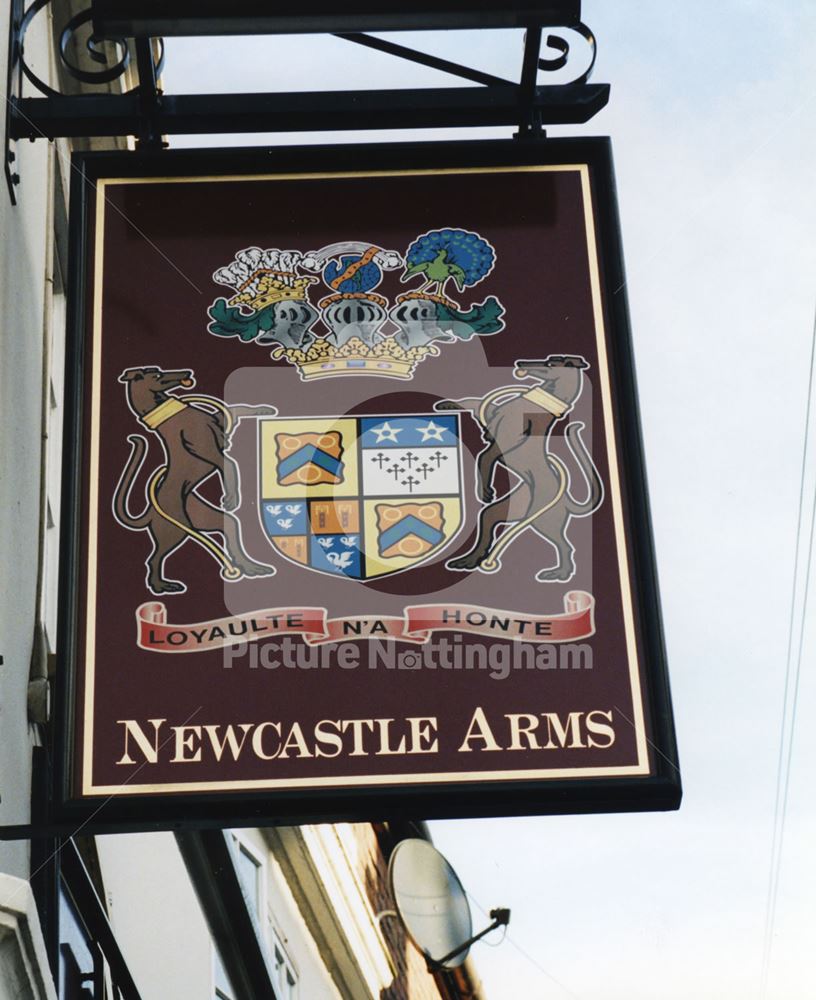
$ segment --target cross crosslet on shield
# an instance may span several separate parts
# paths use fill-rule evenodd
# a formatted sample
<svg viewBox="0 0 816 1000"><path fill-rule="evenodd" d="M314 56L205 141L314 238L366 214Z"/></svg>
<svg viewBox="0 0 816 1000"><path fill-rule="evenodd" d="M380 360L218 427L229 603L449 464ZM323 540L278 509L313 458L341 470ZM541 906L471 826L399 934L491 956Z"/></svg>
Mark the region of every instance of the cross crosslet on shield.
<svg viewBox="0 0 816 1000"><path fill-rule="evenodd" d="M291 561L318 572L364 580L407 570L438 555L459 532L463 521L461 443L458 413L440 415L436 413L384 416L322 417L276 417L259 420L260 508L263 527L276 550Z"/></svg>

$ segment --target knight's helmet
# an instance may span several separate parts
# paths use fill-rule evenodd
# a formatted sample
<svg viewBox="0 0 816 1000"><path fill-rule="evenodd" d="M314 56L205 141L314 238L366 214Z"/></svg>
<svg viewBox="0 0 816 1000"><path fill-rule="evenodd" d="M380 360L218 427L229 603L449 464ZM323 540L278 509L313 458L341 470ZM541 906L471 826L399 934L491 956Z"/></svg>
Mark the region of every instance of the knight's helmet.
<svg viewBox="0 0 816 1000"><path fill-rule="evenodd" d="M450 339L438 323L437 303L429 299L420 297L400 297L400 301L391 310L388 317L400 328L393 338L405 349L422 346L436 339Z"/></svg>
<svg viewBox="0 0 816 1000"><path fill-rule="evenodd" d="M233 261L215 271L213 278L215 282L231 289L234 293L226 305L232 322L248 328L256 343L264 345L274 344L289 349L302 349L316 338L309 330L319 315L308 299L308 289L318 281L314 276L300 274L300 267L303 255L299 250L285 250L274 248L249 247L237 251Z"/></svg>
<svg viewBox="0 0 816 1000"><path fill-rule="evenodd" d="M386 310L372 297L347 298L343 297L323 304L322 319L331 331L330 338L336 345L341 346L356 337L367 345L372 346L384 338L379 331L387 316Z"/></svg>
<svg viewBox="0 0 816 1000"><path fill-rule="evenodd" d="M259 344L281 344L288 347L298 347L302 348L315 339L310 330L318 316L318 311L304 298L299 300L277 301L271 307L274 323L271 329L260 334L255 341Z"/></svg>

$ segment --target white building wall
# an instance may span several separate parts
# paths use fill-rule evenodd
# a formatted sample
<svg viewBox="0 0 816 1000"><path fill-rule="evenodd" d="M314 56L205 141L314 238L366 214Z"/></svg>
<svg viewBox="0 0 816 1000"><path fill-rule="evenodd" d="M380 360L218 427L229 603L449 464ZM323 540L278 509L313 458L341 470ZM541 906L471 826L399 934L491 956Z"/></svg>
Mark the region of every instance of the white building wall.
<svg viewBox="0 0 816 1000"><path fill-rule="evenodd" d="M46 142L18 143L13 168L23 179L16 189L18 205L12 207L4 178L0 182L0 317L0 573L0 728L0 824L20 824L29 820L32 734L28 725L27 697L37 601L41 497L42 404L44 379L44 319L48 305L46 264L51 258L50 192L52 188L51 159L54 151ZM21 842L0 842L0 872L28 878L28 844ZM39 18L33 23L26 41L26 50L47 74L48 58L47 19ZM0 66L6 67L9 0L0 0Z"/></svg>
<svg viewBox="0 0 816 1000"><path fill-rule="evenodd" d="M143 1000L210 1000L214 997L212 952L208 928L173 835L169 833L99 836L96 841L111 926Z"/></svg>

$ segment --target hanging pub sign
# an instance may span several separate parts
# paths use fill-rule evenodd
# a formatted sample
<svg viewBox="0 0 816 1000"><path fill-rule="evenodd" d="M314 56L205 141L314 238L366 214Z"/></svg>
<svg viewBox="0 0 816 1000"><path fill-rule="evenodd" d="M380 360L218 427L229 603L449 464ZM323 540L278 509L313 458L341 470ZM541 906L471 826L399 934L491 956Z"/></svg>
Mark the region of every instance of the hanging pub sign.
<svg viewBox="0 0 816 1000"><path fill-rule="evenodd" d="M73 263L63 572L61 813L150 822L374 818L392 815L453 816L677 807L680 796L645 487L608 142L600 139L134 154L89 154L76 157L71 211Z"/></svg>

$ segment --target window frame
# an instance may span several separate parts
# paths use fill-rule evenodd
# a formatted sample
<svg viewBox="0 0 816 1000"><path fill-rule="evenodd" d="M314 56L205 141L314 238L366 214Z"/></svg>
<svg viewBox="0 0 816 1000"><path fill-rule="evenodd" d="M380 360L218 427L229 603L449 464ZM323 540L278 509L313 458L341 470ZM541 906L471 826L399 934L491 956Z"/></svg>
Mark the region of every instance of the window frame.
<svg viewBox="0 0 816 1000"><path fill-rule="evenodd" d="M230 842L231 848L234 852L233 860L238 878L243 890L245 888L239 865L241 852L256 865L257 895L257 910L254 914L258 922L259 927L263 932L264 922L268 920L267 907L268 893L267 889L268 867L267 860L255 845L250 842L240 831L230 830ZM247 903L252 902L248 898Z"/></svg>
<svg viewBox="0 0 816 1000"><path fill-rule="evenodd" d="M283 969L287 975L291 978L292 982L287 985L291 988L285 993L281 993L280 1000L297 1000L300 992L300 975L297 967L283 942L283 937L274 925L270 918L271 955L273 963L273 974L276 988L281 987L279 970ZM282 963L278 965L276 952L282 957Z"/></svg>

